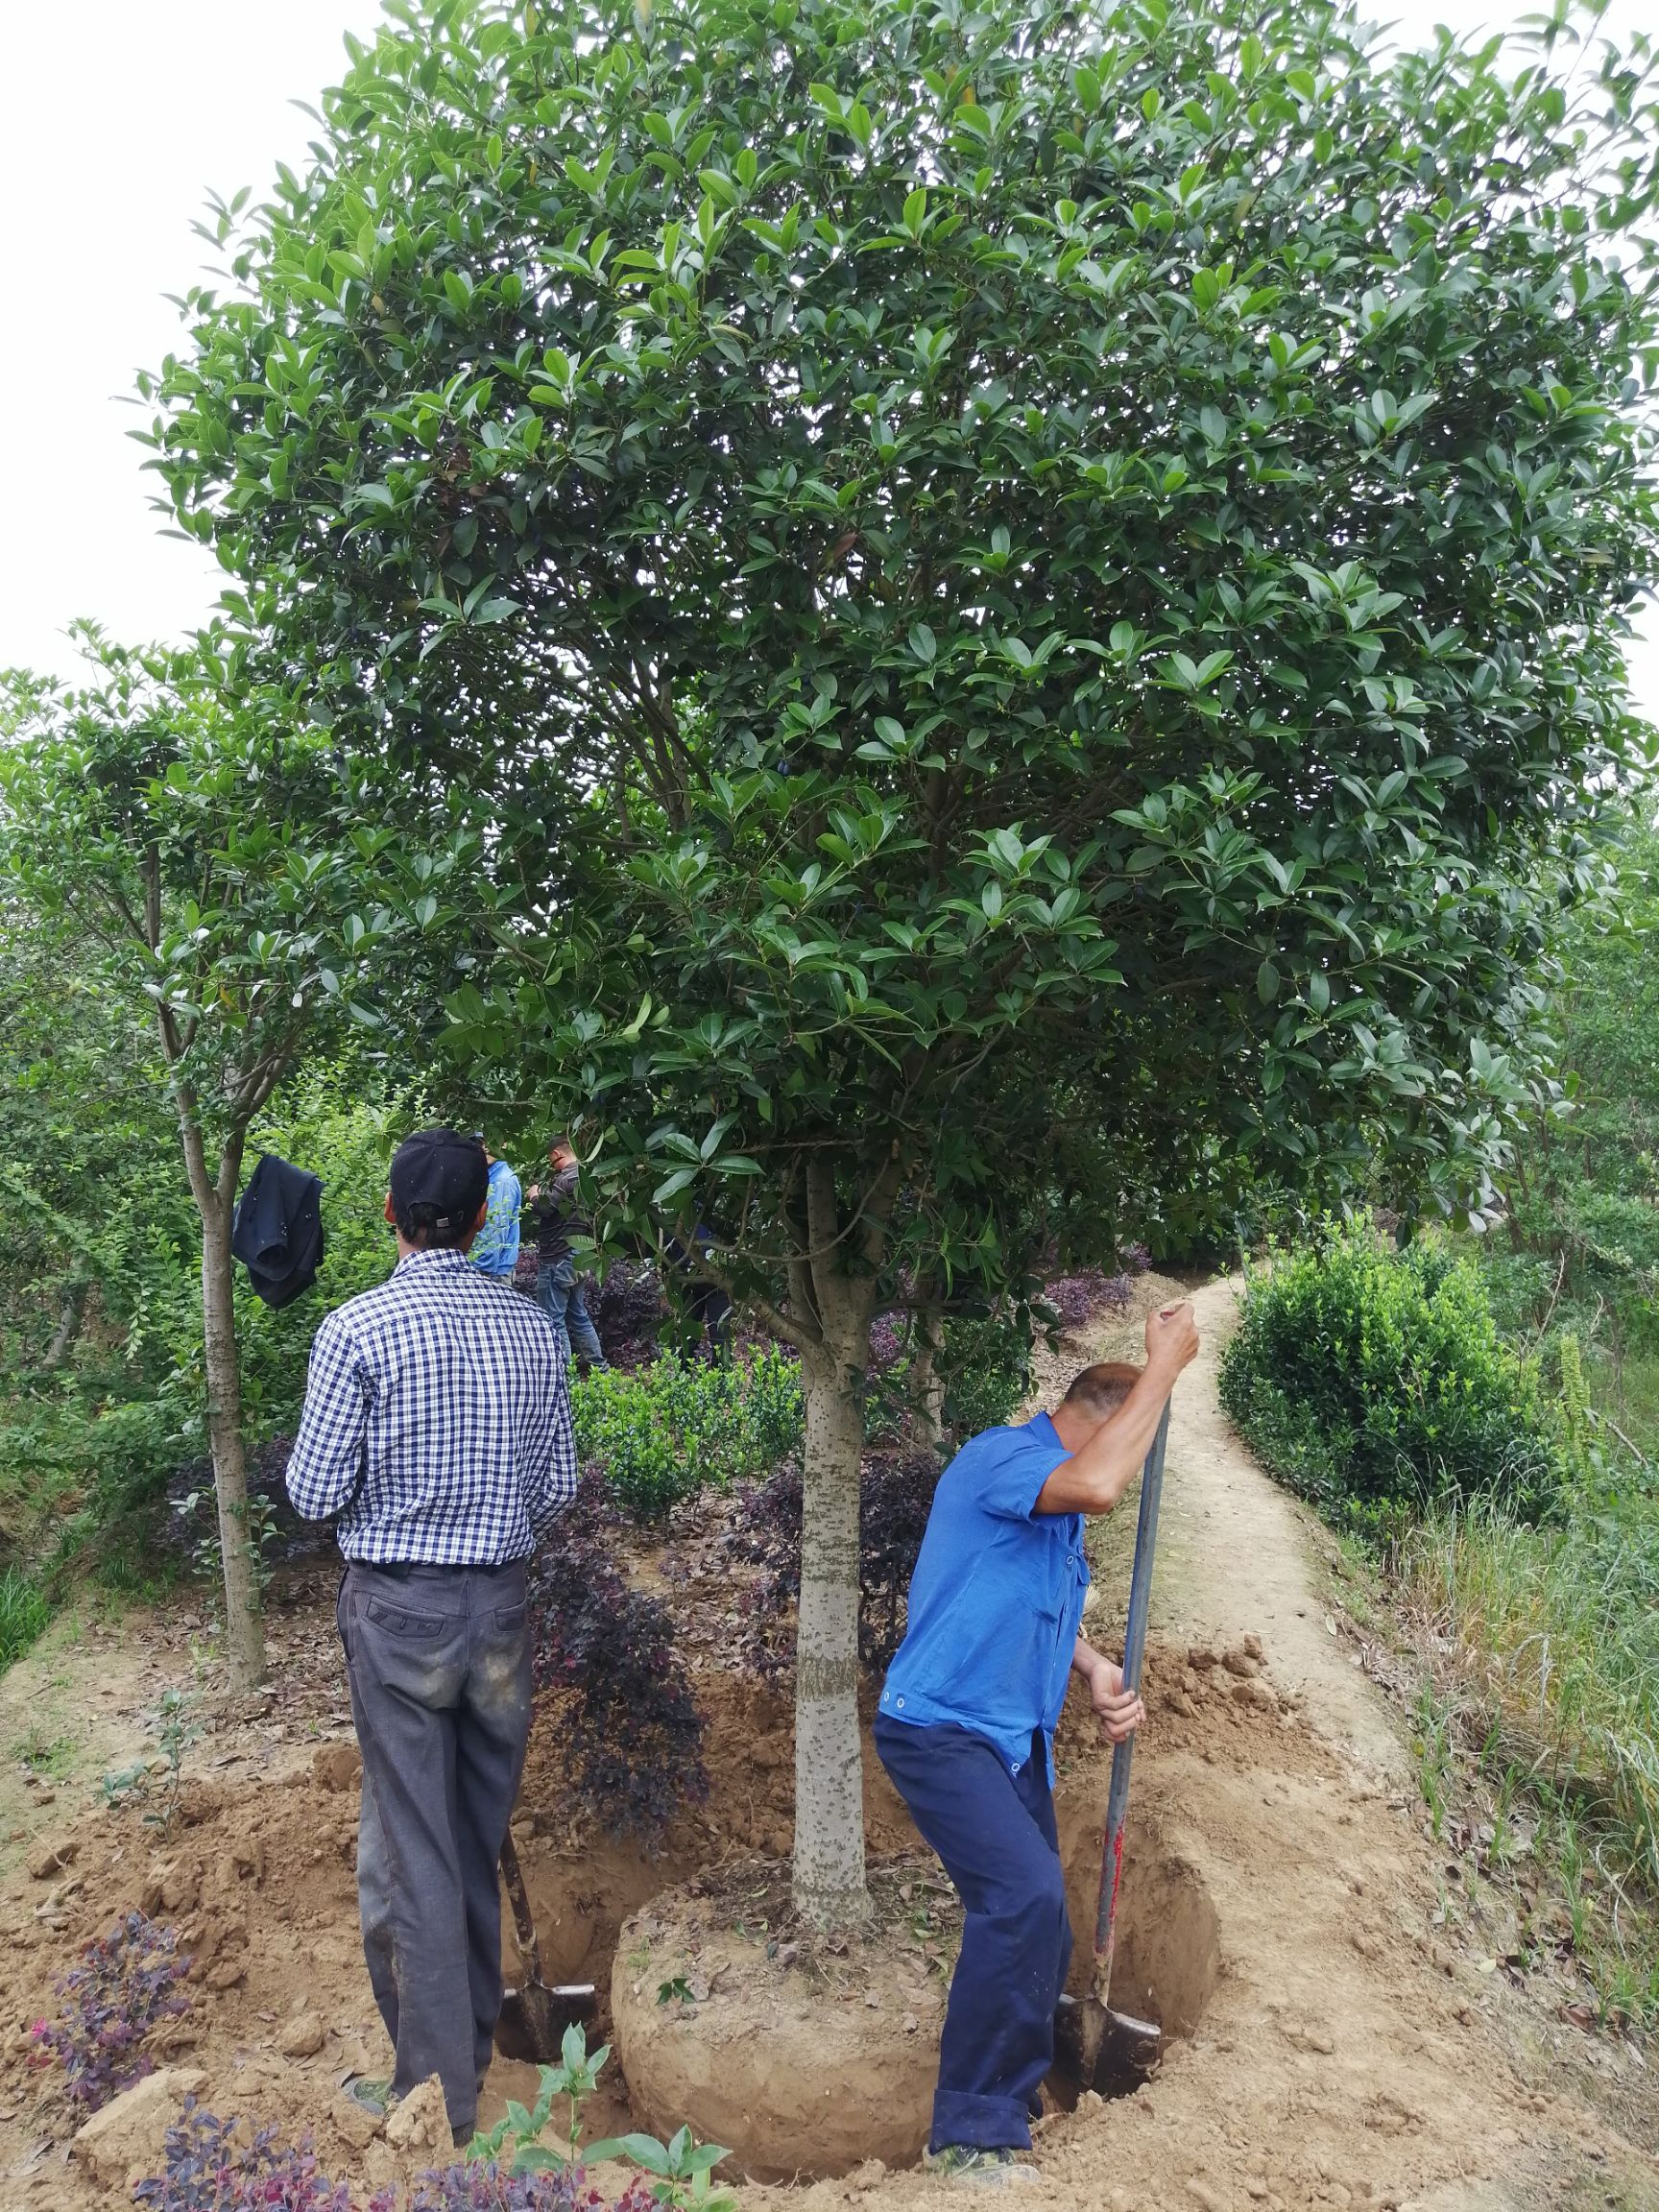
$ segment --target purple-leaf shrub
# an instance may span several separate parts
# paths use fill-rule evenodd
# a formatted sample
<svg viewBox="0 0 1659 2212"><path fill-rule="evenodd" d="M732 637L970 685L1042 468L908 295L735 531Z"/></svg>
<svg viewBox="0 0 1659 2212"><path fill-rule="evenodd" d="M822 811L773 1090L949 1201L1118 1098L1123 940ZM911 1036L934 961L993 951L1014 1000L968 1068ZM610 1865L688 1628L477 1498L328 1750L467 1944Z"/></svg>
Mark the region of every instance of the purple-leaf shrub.
<svg viewBox="0 0 1659 2212"><path fill-rule="evenodd" d="M558 1715L563 1769L577 1797L613 1836L632 1835L656 1845L683 1804L706 1802L709 1783L701 1758L704 1721L674 1644L672 1619L662 1603L630 1586L595 1531L571 1510L531 1571L530 1601L536 1628L533 1670L538 1690L563 1695Z"/></svg>
<svg viewBox="0 0 1659 2212"><path fill-rule="evenodd" d="M654 2212L654 2200L642 2177L630 2182L619 2198L611 2200L589 2180L580 2165L520 2175L493 2162L466 2162L421 2175L405 2196L389 2187L373 2196L367 2212Z"/></svg>
<svg viewBox="0 0 1659 2212"><path fill-rule="evenodd" d="M1081 1329L1096 1312L1122 1313L1133 1300L1137 1276L1146 1271L1149 1259L1145 1246L1132 1243L1122 1249L1119 1271L1110 1276L1095 1268L1049 1279L1042 1295L1065 1330Z"/></svg>
<svg viewBox="0 0 1659 2212"><path fill-rule="evenodd" d="M859 1642L861 1662L872 1671L882 1671L896 1651L904 1631L903 1603L941 1472L938 1456L931 1449L901 1445L865 1451L860 1479ZM744 1664L773 1682L787 1674L793 1654L785 1617L799 1596L803 1502L800 1471L787 1466L738 1498L725 1541L728 1555L761 1569L744 1599L751 1625L743 1645Z"/></svg>
<svg viewBox="0 0 1659 2212"><path fill-rule="evenodd" d="M324 2176L308 2141L296 2148L279 2144L272 2128L238 2142L239 2120L222 2120L190 2100L164 2138L164 2173L142 2181L134 2191L134 2200L158 2212L352 2212L348 2185Z"/></svg>
<svg viewBox="0 0 1659 2212"><path fill-rule="evenodd" d="M656 1270L648 1263L618 1262L612 1264L596 1287L589 1286L587 1304L611 1366L633 1370L659 1357L661 1334L668 1312Z"/></svg>
<svg viewBox="0 0 1659 2212"><path fill-rule="evenodd" d="M877 1316L871 1329L869 1364L872 1372L879 1374L887 1372L897 1363L905 1348L906 1334L903 1315L888 1310Z"/></svg>
<svg viewBox="0 0 1659 2212"><path fill-rule="evenodd" d="M142 2047L151 2031L162 2020L183 2013L189 1999L178 1987L191 1961L179 1956L177 1933L133 1911L105 1937L95 1938L84 1947L82 1964L56 1982L55 1990L67 2003L57 2022L36 2021L31 2033L38 2063L56 2056L65 2069L67 2097L82 2112L91 2114L152 2070Z"/></svg>
<svg viewBox="0 0 1659 2212"><path fill-rule="evenodd" d="M1052 1279L1044 1286L1044 1301L1051 1308L1061 1327L1068 1330L1078 1329L1089 1320L1098 1301L1100 1279L1096 1273L1064 1275Z"/></svg>
<svg viewBox="0 0 1659 2212"><path fill-rule="evenodd" d="M191 2100L165 2137L165 2172L138 2184L133 2200L157 2212L352 2212L349 2186L325 2176L308 2143L294 2147L279 2144L273 2128L239 2141L240 2122L217 2118ZM367 2212L654 2212L652 2192L642 2176L631 2181L619 2197L610 2200L578 2166L518 2176L493 2162L457 2162L420 2176L409 2187L385 2186L371 2199Z"/></svg>

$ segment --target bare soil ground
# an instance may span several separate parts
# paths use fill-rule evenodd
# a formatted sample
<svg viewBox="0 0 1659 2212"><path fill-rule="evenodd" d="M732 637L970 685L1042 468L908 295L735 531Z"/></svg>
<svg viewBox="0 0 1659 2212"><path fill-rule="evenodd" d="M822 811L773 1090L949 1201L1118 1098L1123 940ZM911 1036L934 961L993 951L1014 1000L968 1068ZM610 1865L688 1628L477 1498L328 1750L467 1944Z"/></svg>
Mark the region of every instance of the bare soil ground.
<svg viewBox="0 0 1659 2212"><path fill-rule="evenodd" d="M1152 2212L1356 2204L1423 2212L1659 2212L1659 2102L1641 2056L1617 2037L1584 2034L1561 2015L1567 1989L1515 1989L1444 1912L1445 1855L1428 1836L1399 1720L1333 1594L1321 1532L1245 1455L1216 1408L1214 1365L1233 1299L1220 1283L1197 1294L1206 1351L1178 1392L1130 1846L1137 1900L1118 1989L1181 2030L1148 2088L1106 2105L1091 2098L1043 2123L1034 2206ZM163 1780L109 1808L98 1777L156 1750L153 1717L165 1687L194 1688L196 1621L177 1614L57 1629L0 1687L0 2208L65 2212L126 2200L125 2176L95 2178L64 2154L72 2122L49 2078L30 2063L28 2022L56 2008L50 1987L87 1938L140 1904L177 1925L195 1959L192 2003L161 2056L204 2074L204 2104L314 2138L328 2171L375 2183L414 2157L366 2131L337 2090L348 2072L388 2065L357 1948L352 1867L358 1783L325 1576L317 1575L274 1621L272 1695L237 1712L202 1702L172 1825ZM710 1802L679 1823L656 1860L574 1827L560 1798L553 1743L537 1743L517 1825L550 1979L636 1979L654 2007L669 1949L685 1986L660 2009L663 2027L714 2043L709 1945L748 1944L724 1969L772 2069L772 2104L802 2129L801 2165L865 2148L882 2075L854 2082L822 2036L826 1990L856 2029L884 2022L895 2106L925 2093L950 1937L948 1907L930 1912L926 1858L873 1759L867 1760L866 1815L873 1855L897 1861L928 1928L895 1911L895 1941L859 1959L791 1956L764 1863L787 1850L793 1805L788 1705L733 1668L739 1623L731 1577L663 1578L643 1551L635 1567L683 1608L709 1731ZM1082 1715L1070 1714L1062 1740L1061 1818L1084 1977L1106 1762ZM826 2212L849 2199L902 2212L943 2188L894 2156L812 2184L741 2186L744 2212ZM1110 1645L1127 1588L1128 1527L1102 1531L1091 1633ZM1054 1373L1132 1343L1145 1307L1175 1287L1149 1279L1134 1314L1066 1347ZM529 2069L498 2061L486 2087L486 2119L532 2082ZM646 1911L644 1966L617 1954L623 1921ZM683 1906L664 1893L694 1880L704 1887L690 1953ZM618 2086L590 2121L608 2132L630 2118Z"/></svg>

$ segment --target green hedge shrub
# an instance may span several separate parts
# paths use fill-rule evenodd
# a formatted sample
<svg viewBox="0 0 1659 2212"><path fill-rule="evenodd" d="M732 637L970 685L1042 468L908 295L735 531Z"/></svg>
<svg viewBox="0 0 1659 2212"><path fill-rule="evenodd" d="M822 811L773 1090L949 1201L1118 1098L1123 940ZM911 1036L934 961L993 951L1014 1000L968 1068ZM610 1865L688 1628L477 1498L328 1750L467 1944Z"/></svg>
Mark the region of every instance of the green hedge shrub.
<svg viewBox="0 0 1659 2212"><path fill-rule="evenodd" d="M1220 1396L1225 1408L1270 1470L1339 1526L1375 1538L1393 1535L1435 1501L1487 1499L1524 1519L1543 1518L1554 1505L1559 1471L1551 1425L1532 1372L1503 1344L1478 1271L1431 1237L1394 1252L1364 1219L1341 1226L1327 1224L1314 1243L1279 1258L1249 1286L1241 1325L1222 1358Z"/></svg>
<svg viewBox="0 0 1659 2212"><path fill-rule="evenodd" d="M670 1354L634 1373L601 1369L571 1384L571 1399L579 1458L584 1467L599 1467L621 1503L638 1520L663 1520L675 1504L710 1485L720 1487L767 1473L802 1445L804 1407L797 1363L779 1347L768 1347L726 1364L705 1364Z"/></svg>

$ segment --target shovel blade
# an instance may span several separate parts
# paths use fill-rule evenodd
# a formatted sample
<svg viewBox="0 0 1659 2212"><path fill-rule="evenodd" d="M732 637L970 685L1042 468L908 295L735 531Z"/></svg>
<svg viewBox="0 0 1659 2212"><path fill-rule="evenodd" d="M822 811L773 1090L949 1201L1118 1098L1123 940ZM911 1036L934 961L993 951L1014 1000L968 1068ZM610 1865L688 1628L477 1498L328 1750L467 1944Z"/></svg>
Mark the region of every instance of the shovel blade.
<svg viewBox="0 0 1659 2212"><path fill-rule="evenodd" d="M1063 1998L1055 2019L1055 2048L1057 2064L1075 2081L1080 2093L1092 2090L1103 2096L1124 2094L1139 2086L1155 2072L1161 2056L1162 2031L1158 2024L1101 2006L1094 1996L1084 1999Z"/></svg>
<svg viewBox="0 0 1659 2212"><path fill-rule="evenodd" d="M537 2064L555 2062L559 2058L564 2036L570 2026L589 2024L597 2009L597 1987L590 1984L549 1986L539 1982L526 1982L521 1988L505 1990L493 2040L502 2056Z"/></svg>

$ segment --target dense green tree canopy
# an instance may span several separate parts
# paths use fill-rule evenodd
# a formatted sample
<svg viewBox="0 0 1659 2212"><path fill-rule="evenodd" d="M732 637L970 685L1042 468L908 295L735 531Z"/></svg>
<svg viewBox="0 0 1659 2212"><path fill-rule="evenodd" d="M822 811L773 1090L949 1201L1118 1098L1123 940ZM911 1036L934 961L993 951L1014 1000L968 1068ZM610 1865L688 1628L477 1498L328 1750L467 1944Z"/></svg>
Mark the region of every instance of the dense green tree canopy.
<svg viewBox="0 0 1659 2212"><path fill-rule="evenodd" d="M467 1066L534 1111L577 1115L601 1186L624 1211L713 1215L726 1274L806 1359L809 1458L847 1469L846 1420L878 1279L902 1268L1005 1280L1031 1227L1055 1097L1095 1101L1094 1141L1201 1186L1194 1163L1262 1146L1310 1173L1376 1146L1455 1208L1486 1189L1509 1117L1540 1079L1530 970L1553 903L1594 878L1596 812L1632 758L1620 652L1627 608L1656 565L1651 445L1636 404L1654 373L1653 260L1633 233L1655 195L1654 98L1641 69L1605 57L1569 74L1455 47L1382 60L1334 5L917 6L891 0L711 0L671 8L399 3L325 104L313 166L251 214L224 211L229 282L188 301L186 345L153 381L155 461L180 521L211 541L396 791L437 778L490 817L477 974L452 1003ZM817 1563L810 1481L802 1623L849 1560L846 1519ZM850 1613L815 1648L815 1681L851 1712ZM842 1755L804 1725L801 1757L833 1775Z"/></svg>
<svg viewBox="0 0 1659 2212"><path fill-rule="evenodd" d="M308 644L428 757L492 759L505 811L545 833L513 854L559 945L507 1018L628 1111L639 1045L665 1025L685 1065L652 1085L641 1143L738 1154L832 1095L877 1155L937 1130L938 1092L900 1069L985 1067L1043 1003L1090 1033L1137 1120L1154 1094L1199 1134L1214 1121L1309 1152L1382 1115L1456 1198L1489 1165L1527 1000L1538 874L1573 882L1593 785L1622 751L1622 614L1652 563L1653 507L1630 397L1652 367L1651 272L1625 228L1651 192L1650 96L1630 68L1504 77L1493 50L1370 60L1334 8L1122 9L1096 25L1061 11L721 5L677 13L401 6L329 100L317 165L231 237L237 285L192 302L192 345L159 380L158 460L181 516L256 586L303 591ZM975 1186L974 1125L946 1132Z"/></svg>

